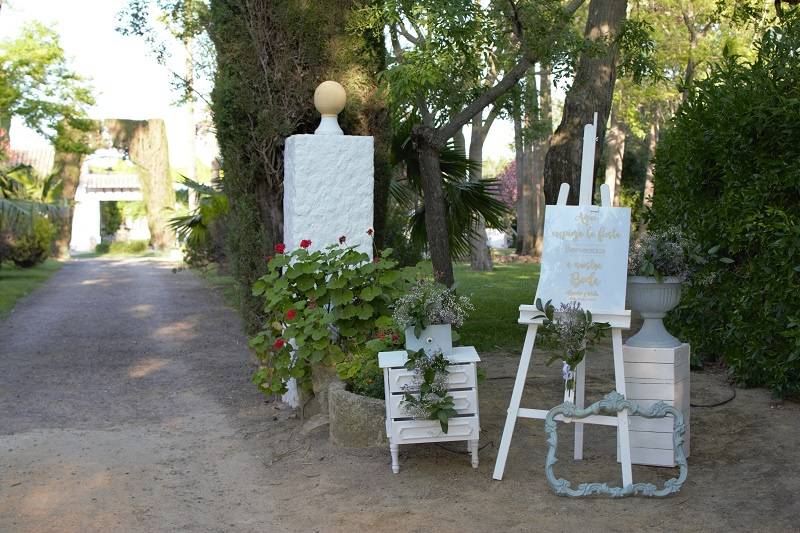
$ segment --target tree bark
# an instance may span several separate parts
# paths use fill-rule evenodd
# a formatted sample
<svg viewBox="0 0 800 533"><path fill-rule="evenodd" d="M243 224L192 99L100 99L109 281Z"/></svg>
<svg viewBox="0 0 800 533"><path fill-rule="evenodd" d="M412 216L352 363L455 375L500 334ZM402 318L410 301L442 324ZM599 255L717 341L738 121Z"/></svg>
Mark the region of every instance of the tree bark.
<svg viewBox="0 0 800 533"><path fill-rule="evenodd" d="M67 257L69 254L69 245L71 238L71 228L74 211L74 198L79 183L81 166L84 158L84 154L78 153L56 151L54 162L55 171L59 176L62 182L62 188L61 195L62 199L68 202L68 212L63 226L59 228L58 234L55 239L55 244L59 257Z"/></svg>
<svg viewBox="0 0 800 533"><path fill-rule="evenodd" d="M515 171L517 183L517 195L516 206L517 214L516 243L515 250L517 254L522 255L524 247L524 240L529 231L527 207L523 202L525 183L524 169L525 165L525 152L523 140L522 125L522 115L523 111L520 97L514 98L513 115L515 159Z"/></svg>
<svg viewBox="0 0 800 533"><path fill-rule="evenodd" d="M479 216L475 223L470 240L470 264L473 271L491 271L493 268L490 249L487 242L485 221ZM482 118L482 112L473 118L469 151L469 159L479 164L470 170L469 181L476 182L482 180L483 145L493 119L490 115L485 124Z"/></svg>
<svg viewBox="0 0 800 533"><path fill-rule="evenodd" d="M661 113L660 109L657 105L654 109L653 115L646 139L647 151L647 161L645 185L643 197L643 205L646 207L651 207L654 193L654 158L656 150L660 128Z"/></svg>
<svg viewBox="0 0 800 533"><path fill-rule="evenodd" d="M594 112L598 112L598 140L595 160L597 164L605 133L605 127L610 110L616 74L617 45L612 43L605 52L599 55L591 52L582 54L577 67L573 84L566 97L562 121L552 138L545 162L545 192L548 203L555 203L561 183L566 181L570 186L568 204L577 204L579 195L583 132L584 125L592 122ZM595 41L615 37L619 32L626 17L627 0L591 0L585 32L585 38Z"/></svg>
<svg viewBox="0 0 800 533"><path fill-rule="evenodd" d="M536 74L532 68L527 77L523 97L524 127L521 140L523 147L522 151L521 172L518 167L517 177L518 181L518 219L519 254L528 256L536 254L536 218L537 214L536 181L536 145L538 140L534 134L539 123L540 116L539 107L539 93L536 86ZM524 221L520 229L520 220Z"/></svg>
<svg viewBox="0 0 800 533"><path fill-rule="evenodd" d="M430 144L423 136L417 136L416 138L425 208L425 220L429 251L433 267L434 278L450 288L454 283L454 279L447 228L447 224L442 186L439 148Z"/></svg>
<svg viewBox="0 0 800 533"><path fill-rule="evenodd" d="M605 151L606 155L605 184L609 187L612 200L614 206L619 206L619 199L623 166L626 138L626 134L621 124L618 120L618 116L616 110L612 109L610 125L609 131L606 137Z"/></svg>
<svg viewBox="0 0 800 533"><path fill-rule="evenodd" d="M167 139L165 123L160 119L153 119L142 121L119 119L110 119L105 122L112 136L114 148L127 150L133 163L138 167L147 214L148 225L151 236L151 245L160 251L171 247L175 244L175 236L168 223L175 201L175 196L170 171Z"/></svg>
<svg viewBox="0 0 800 533"><path fill-rule="evenodd" d="M553 128L551 84L551 79L549 67L542 64L540 71L539 105L538 107L540 126L546 134L535 141L533 152L533 173L534 201L533 214L535 245L534 253L537 257L541 257L544 231L545 196L544 191L544 174L545 158L550 144Z"/></svg>

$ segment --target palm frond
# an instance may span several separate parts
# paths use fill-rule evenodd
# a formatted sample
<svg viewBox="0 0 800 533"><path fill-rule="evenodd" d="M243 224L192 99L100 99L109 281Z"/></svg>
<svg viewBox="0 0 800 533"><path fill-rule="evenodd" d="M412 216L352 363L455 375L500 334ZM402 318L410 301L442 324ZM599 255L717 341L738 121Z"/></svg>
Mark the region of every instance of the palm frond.
<svg viewBox="0 0 800 533"><path fill-rule="evenodd" d="M482 217L488 227L504 229L508 208L499 198L500 183L492 178L473 182L468 179L471 172L480 167L481 163L470 159L450 141L440 153L440 162L448 232L452 254L459 258L467 257L470 250L470 240L475 233L475 223ZM404 164L406 168L406 180L399 182L392 180L389 189L391 197L401 206L413 211L409 219L409 228L412 241L423 247L427 245L427 235L424 218L425 214L424 197L422 206L414 207L414 199L423 197L418 155L411 142L411 130L414 124L409 120L401 125L392 140L391 161L395 164Z"/></svg>

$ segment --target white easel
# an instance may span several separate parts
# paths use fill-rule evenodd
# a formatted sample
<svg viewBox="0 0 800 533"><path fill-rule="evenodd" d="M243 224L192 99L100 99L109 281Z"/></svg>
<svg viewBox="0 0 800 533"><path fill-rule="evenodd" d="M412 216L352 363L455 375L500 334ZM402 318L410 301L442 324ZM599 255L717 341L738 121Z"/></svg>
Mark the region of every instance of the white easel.
<svg viewBox="0 0 800 533"><path fill-rule="evenodd" d="M518 323L527 325L527 331L493 475L496 480L502 479L517 418L545 419L548 409L521 408L520 403L526 380L538 327L544 320L534 305L520 305ZM575 422L574 458L580 461L583 457L583 424L595 424L618 427L623 486L632 484L632 476L628 413L624 409L615 416L592 415ZM616 390L620 395L626 396L621 330L630 328L630 311L622 309L610 311L591 309L594 322L607 322L611 327ZM585 124L580 187L579 206L591 206L597 120L596 112L593 124ZM565 392L564 401L571 401L579 408L583 408L585 399L585 360L575 370L575 385L571 395ZM600 187L602 207L612 207L609 187L604 184ZM566 205L569 188L568 184L562 182L556 205ZM568 423L573 421L558 414L556 420Z"/></svg>

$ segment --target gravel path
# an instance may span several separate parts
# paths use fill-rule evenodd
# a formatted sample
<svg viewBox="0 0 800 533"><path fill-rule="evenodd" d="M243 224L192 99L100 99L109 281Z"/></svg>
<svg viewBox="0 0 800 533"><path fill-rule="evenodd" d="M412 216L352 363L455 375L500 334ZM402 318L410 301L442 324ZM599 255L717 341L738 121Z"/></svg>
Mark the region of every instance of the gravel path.
<svg viewBox="0 0 800 533"><path fill-rule="evenodd" d="M267 531L273 523L269 499L258 476L263 464L247 441L247 433L235 412L264 406L249 381L248 350L235 313L221 304L220 298L199 279L188 272L173 273L170 263L152 259L71 261L37 292L23 300L0 328L0 531Z"/></svg>
<svg viewBox="0 0 800 533"><path fill-rule="evenodd" d="M491 474L518 359L514 354L481 354L489 379L481 385L481 465L474 471L459 446L414 445L401 448L401 474L391 474L388 446L360 451L331 448L325 426L305 433L297 415L279 403L266 403L249 381L250 357L238 318L204 282L189 271L173 272L170 263L153 259L96 259L70 262L35 293L24 299L0 326L0 532L186 531L191 532L301 531L368 532L691 531L798 531L800 526L800 404L788 402L780 409L771 409L767 390L739 390L736 399L718 408L692 410L689 479L680 494L662 500L593 498L580 500L555 497L544 479L545 438L541 422L519 421L502 483L491 480ZM570 460L571 428L562 427L565 444L555 473L570 480L619 482L613 428L587 427L585 461ZM525 389L523 407L553 406L561 397L560 366L543 367L538 350ZM594 401L613 388L612 360L607 346L587 359L587 400ZM692 399L699 403L712 403L731 395L722 372L692 373ZM634 480L660 483L675 474L675 470L634 466Z"/></svg>

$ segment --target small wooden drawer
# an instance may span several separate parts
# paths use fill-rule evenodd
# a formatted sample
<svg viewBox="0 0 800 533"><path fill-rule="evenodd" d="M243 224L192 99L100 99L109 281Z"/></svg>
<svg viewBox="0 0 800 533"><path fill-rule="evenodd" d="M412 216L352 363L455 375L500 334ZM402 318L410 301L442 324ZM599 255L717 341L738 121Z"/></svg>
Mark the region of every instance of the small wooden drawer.
<svg viewBox="0 0 800 533"><path fill-rule="evenodd" d="M453 397L456 411L460 414L476 414L478 406L477 403L477 394L475 390L465 390L463 391L453 391L449 393ZM404 398L404 394L392 394L389 398L389 408L391 418L403 418L409 416L402 407L402 402Z"/></svg>
<svg viewBox="0 0 800 533"><path fill-rule="evenodd" d="M406 444L424 442L470 440L478 440L480 431L478 417L472 416L451 418L448 423L448 434L442 433L440 422L433 420L392 420L390 440L393 444Z"/></svg>
<svg viewBox="0 0 800 533"><path fill-rule="evenodd" d="M475 388L476 384L475 364L461 364L448 366L448 389L460 389ZM388 373L389 387L391 393L404 392L404 386L413 387L414 383L415 373L404 368L389 368Z"/></svg>

